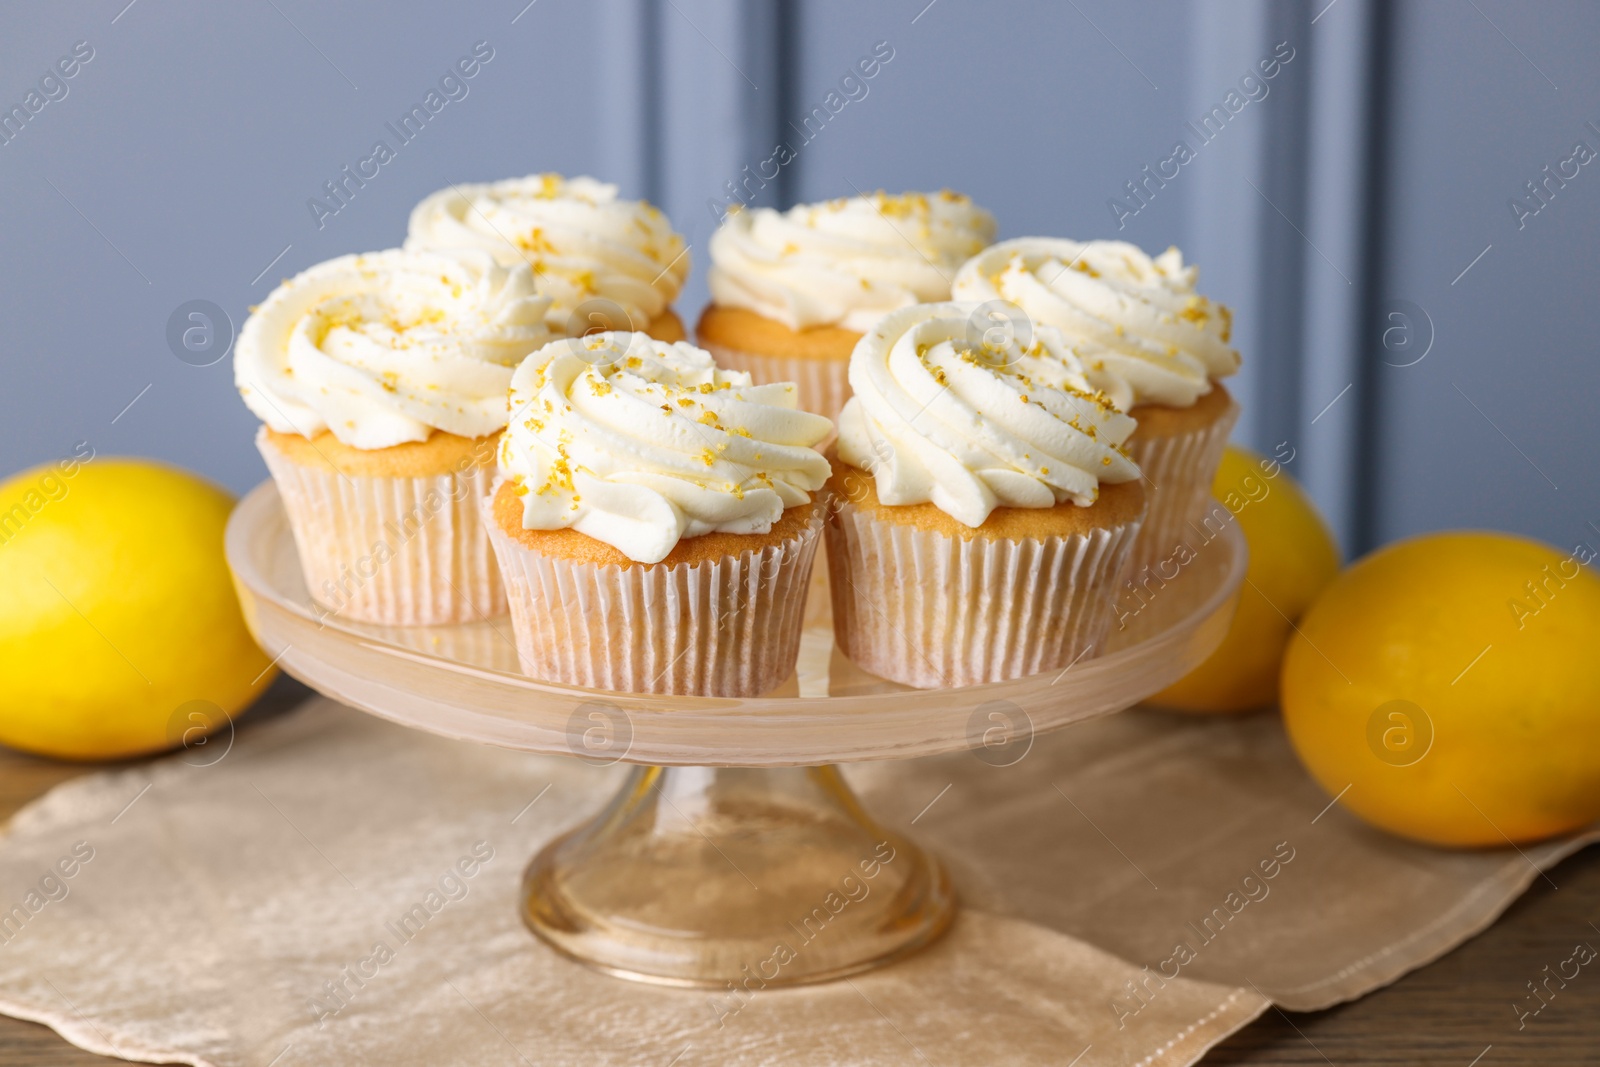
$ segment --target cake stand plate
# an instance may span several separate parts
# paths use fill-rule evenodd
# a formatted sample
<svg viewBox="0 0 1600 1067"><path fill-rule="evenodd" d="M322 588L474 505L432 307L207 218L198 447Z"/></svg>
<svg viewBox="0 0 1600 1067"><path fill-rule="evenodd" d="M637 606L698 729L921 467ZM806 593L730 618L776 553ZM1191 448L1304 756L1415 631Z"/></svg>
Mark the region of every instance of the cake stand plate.
<svg viewBox="0 0 1600 1067"><path fill-rule="evenodd" d="M875 825L832 765L844 762L911 758L968 749L995 765L1020 760L1038 733L1126 708L1184 676L1216 648L1230 623L1245 569L1247 551L1236 523L1227 524L1187 560L1116 591L1119 618L1105 644L1066 669L990 685L938 690L911 690L864 673L839 654L833 644L824 566L814 575L796 674L775 692L746 700L626 694L550 684L520 674L508 616L446 627L385 627L353 622L319 606L305 586L293 536L274 485L267 481L241 500L229 522L225 544L247 623L260 645L290 673L337 700L402 724L457 739L606 763L638 764L619 793L598 816L543 848L526 871L521 911L533 931L566 954L613 974L646 981L742 991L843 976L896 958L935 939L954 917L954 896L942 866L912 843Z"/></svg>

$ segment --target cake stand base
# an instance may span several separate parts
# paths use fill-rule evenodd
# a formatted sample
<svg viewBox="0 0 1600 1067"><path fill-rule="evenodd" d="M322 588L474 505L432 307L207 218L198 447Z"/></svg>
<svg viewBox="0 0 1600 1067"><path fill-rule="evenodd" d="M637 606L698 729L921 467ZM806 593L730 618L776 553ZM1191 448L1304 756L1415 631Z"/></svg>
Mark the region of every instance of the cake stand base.
<svg viewBox="0 0 1600 1067"><path fill-rule="evenodd" d="M934 941L949 925L956 907L947 874L929 854L873 823L834 767L786 768L641 767L635 769L620 792L595 819L546 846L523 876L523 917L532 930L562 952L609 974L650 983L722 989L738 998L764 988L837 978L889 962Z"/></svg>

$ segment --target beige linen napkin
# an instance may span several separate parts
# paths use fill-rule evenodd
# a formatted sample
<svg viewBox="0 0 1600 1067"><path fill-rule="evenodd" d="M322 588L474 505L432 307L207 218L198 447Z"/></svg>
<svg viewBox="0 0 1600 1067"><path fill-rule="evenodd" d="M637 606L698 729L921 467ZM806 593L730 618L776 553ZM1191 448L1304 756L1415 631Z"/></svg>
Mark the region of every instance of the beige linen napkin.
<svg viewBox="0 0 1600 1067"><path fill-rule="evenodd" d="M1138 709L1037 738L1027 756L1009 767L986 766L971 753L855 768L851 778L868 807L889 823L908 818L948 784L951 788L915 825L918 840L947 859L968 906L1032 922L1091 943L1142 968L1256 990L1287 1009L1315 1010L1363 995L1430 961L1487 927L1540 873L1600 836L1600 829L1519 849L1456 851L1417 846L1366 826L1331 800L1301 769L1275 713L1236 718L1191 717ZM1141 1001L1124 995L1117 1003L1135 1011ZM1158 1004L1159 989L1142 999Z"/></svg>
<svg viewBox="0 0 1600 1067"><path fill-rule="evenodd" d="M560 958L523 930L515 908L519 872L540 843L596 810L622 770L443 741L315 699L294 715L242 730L221 760L214 749L67 783L17 815L0 850L0 1012L49 1024L82 1048L125 1058L215 1065L484 1064L1187 1064L1266 1007L1265 995L1299 1008L1359 995L1432 958L1488 923L1537 873L1577 846L1574 840L1517 852L1445 853L1405 845L1359 827L1303 778L1273 718L1200 723L1135 712L1038 738L1014 765L994 766L970 754L847 770L871 809L941 852L967 904L951 935L918 957L847 981L733 998L615 981ZM1172 963L1181 940L1193 957Z"/></svg>

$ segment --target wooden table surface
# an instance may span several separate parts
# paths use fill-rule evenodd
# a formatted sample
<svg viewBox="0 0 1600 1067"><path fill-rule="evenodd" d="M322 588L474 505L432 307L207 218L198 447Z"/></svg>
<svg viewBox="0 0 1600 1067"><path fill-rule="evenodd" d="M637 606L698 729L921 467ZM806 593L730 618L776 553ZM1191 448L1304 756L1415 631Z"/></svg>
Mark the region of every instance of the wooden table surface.
<svg viewBox="0 0 1600 1067"><path fill-rule="evenodd" d="M1590 847L1549 872L1557 890L1541 879L1490 929L1439 960L1358 1001L1317 1013L1284 1013L1274 1009L1212 1051L1204 1064L1448 1065L1458 1067L1500 1067L1507 1064L1600 1065L1600 973L1586 967L1520 1030L1514 1004L1521 1003L1543 968L1568 959L1578 941L1600 947L1600 848ZM122 1062L87 1054L67 1044L45 1027L0 1017L0 1065L31 1067L93 1067ZM59 782L98 769L36 759L0 749L0 821ZM251 716L277 713L297 703L308 691L282 679Z"/></svg>

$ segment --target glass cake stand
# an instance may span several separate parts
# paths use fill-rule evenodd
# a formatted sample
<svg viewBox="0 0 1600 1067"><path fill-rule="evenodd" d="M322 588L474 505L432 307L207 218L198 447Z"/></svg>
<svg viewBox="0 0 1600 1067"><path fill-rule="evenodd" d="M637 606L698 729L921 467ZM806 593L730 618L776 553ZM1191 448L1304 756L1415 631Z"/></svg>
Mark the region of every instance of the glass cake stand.
<svg viewBox="0 0 1600 1067"><path fill-rule="evenodd" d="M353 622L321 610L305 587L294 541L276 489L266 481L238 503L227 528L226 548L248 625L262 648L293 675L337 700L393 721L452 738L603 763L636 764L620 791L595 818L551 842L534 857L523 878L522 915L532 930L564 954L617 976L671 985L749 989L842 977L901 957L939 937L954 916L955 896L941 864L909 840L876 824L843 781L838 763L912 758L968 749L997 766L1021 760L1036 734L1131 706L1188 673L1219 644L1231 619L1247 562L1243 536L1231 523L1173 574L1119 590L1120 621L1100 652L1062 670L995 684L945 690L914 690L878 679L858 669L834 649L823 556L812 582L797 672L778 690L758 698L730 699L637 695L549 684L520 674L508 616L446 627L384 627Z"/></svg>

